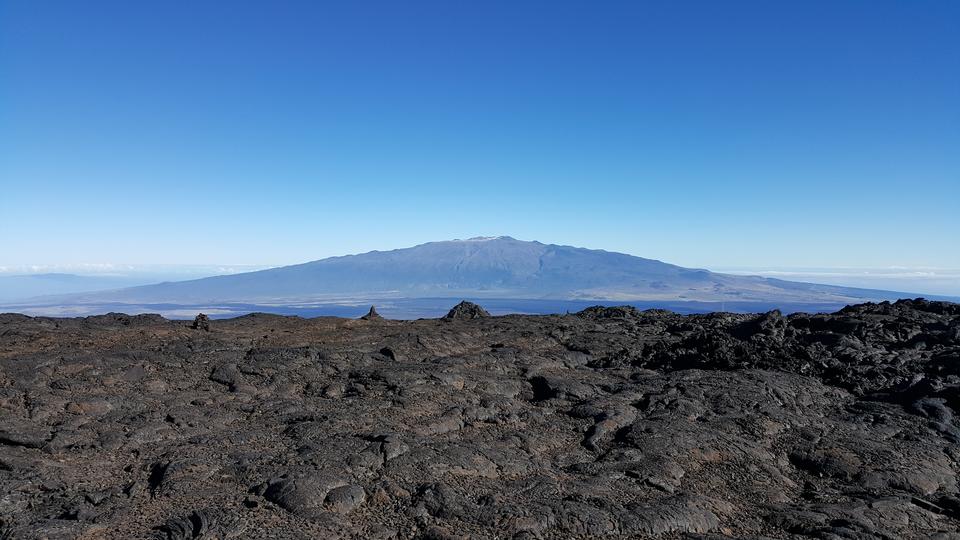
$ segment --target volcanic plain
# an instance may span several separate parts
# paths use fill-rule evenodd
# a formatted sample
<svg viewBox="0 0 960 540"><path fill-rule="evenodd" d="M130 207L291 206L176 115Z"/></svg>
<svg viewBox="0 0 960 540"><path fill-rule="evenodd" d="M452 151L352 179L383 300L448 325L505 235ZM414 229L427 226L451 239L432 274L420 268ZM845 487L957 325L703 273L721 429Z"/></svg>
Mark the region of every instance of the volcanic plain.
<svg viewBox="0 0 960 540"><path fill-rule="evenodd" d="M476 305L460 304L445 319L385 320L374 312L362 319L304 318L254 314L226 320L173 321L158 316L113 314L71 319L0 315L0 539L457 538L927 538L960 539L960 421L960 305L918 299L851 306L833 314L684 314L624 307L594 308L566 315L492 317Z"/></svg>

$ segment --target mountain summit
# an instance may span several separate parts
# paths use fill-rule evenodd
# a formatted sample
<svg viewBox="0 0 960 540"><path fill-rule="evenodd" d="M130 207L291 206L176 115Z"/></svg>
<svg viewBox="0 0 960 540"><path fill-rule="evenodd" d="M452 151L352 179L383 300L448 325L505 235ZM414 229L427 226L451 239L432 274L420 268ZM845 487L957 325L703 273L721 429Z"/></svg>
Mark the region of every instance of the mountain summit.
<svg viewBox="0 0 960 540"><path fill-rule="evenodd" d="M621 253L518 240L506 235L427 243L408 248L335 257L261 271L79 295L72 298L77 301L181 304L211 302L281 303L288 301L330 300L354 298L410 298L449 297L631 301L635 300L771 302L828 302L841 303L894 298L896 293L791 282L759 277L720 274L701 269L692 269Z"/></svg>

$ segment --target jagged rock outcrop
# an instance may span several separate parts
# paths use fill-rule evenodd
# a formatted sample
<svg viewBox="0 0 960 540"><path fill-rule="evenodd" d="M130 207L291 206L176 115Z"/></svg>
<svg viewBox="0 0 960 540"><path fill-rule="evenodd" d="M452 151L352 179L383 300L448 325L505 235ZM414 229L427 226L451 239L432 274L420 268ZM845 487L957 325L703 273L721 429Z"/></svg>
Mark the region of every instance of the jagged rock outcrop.
<svg viewBox="0 0 960 540"><path fill-rule="evenodd" d="M466 301L462 301L451 309L443 318L447 320L469 320L487 317L491 316L484 308L474 303Z"/></svg>
<svg viewBox="0 0 960 540"><path fill-rule="evenodd" d="M200 330L209 331L210 329L210 321L208 316L203 313L199 313L194 319L191 328Z"/></svg>
<svg viewBox="0 0 960 540"><path fill-rule="evenodd" d="M366 314L359 318L362 320L382 320L383 318L376 310L375 306L371 306L367 314Z"/></svg>
<svg viewBox="0 0 960 540"><path fill-rule="evenodd" d="M660 310L594 307L572 315L432 319L374 324L326 317L310 319L259 314L216 322L216 332L196 332L181 321L115 314L77 320L0 315L0 538L353 538L821 538L955 538L960 526L960 305L912 300L852 306L834 314L680 315Z"/></svg>

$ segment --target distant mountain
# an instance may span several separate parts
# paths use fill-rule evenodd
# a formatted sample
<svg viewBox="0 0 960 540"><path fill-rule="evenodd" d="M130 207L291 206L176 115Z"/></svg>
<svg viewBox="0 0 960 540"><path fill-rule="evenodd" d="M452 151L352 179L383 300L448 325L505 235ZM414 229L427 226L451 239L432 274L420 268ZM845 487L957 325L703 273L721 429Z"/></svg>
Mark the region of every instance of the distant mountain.
<svg viewBox="0 0 960 540"><path fill-rule="evenodd" d="M62 302L196 305L222 303L280 304L363 298L418 298L441 297L627 301L722 302L841 304L904 297L901 293L794 282L753 276L736 276L683 267L621 253L525 241L503 236L426 243L410 248L337 257L266 270L63 297Z"/></svg>
<svg viewBox="0 0 960 540"><path fill-rule="evenodd" d="M44 295L78 293L99 290L106 290L148 284L149 280L139 280L127 277L88 275L81 275L66 273L36 273L30 274L0 275L0 302L6 302Z"/></svg>
<svg viewBox="0 0 960 540"><path fill-rule="evenodd" d="M207 265L79 265L65 265L78 267L81 273L59 270L52 270L44 272L32 271L27 267L11 270L8 266L0 275L0 302L9 303L40 296L61 295L119 289L153 284L165 281L179 281L256 270L264 267Z"/></svg>

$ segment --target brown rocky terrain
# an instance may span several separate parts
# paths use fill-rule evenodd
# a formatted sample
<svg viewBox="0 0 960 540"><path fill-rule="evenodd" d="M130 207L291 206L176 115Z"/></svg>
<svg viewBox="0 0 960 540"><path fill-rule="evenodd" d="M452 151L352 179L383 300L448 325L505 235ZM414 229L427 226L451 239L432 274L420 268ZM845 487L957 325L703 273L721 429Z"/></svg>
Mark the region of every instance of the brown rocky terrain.
<svg viewBox="0 0 960 540"><path fill-rule="evenodd" d="M372 314L363 320L250 315L228 320L171 321L155 316L108 315L65 320L0 314L0 538L143 538L176 539L277 538L825 538L960 538L960 425L960 305L917 300L854 306L833 314L691 315L597 307L564 316L489 316L472 305L459 306L445 319L394 321Z"/></svg>

